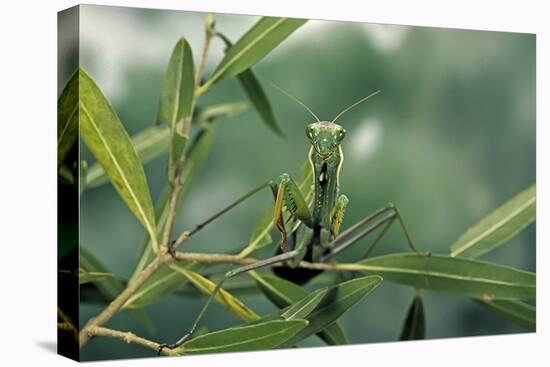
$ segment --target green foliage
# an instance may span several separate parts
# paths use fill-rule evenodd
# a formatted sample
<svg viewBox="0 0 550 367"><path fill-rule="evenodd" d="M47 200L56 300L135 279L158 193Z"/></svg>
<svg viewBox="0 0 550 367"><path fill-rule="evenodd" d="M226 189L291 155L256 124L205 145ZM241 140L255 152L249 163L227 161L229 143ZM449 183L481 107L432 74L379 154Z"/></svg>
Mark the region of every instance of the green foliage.
<svg viewBox="0 0 550 367"><path fill-rule="evenodd" d="M159 110L157 122L160 124L165 123L169 124L172 138L169 151L169 165L168 174L172 175L177 162L181 158L188 140L188 131L185 130L190 121L193 109L194 99L194 89L195 71L192 51L188 43L185 38L181 38L176 44L173 51L166 70L164 82L161 93ZM182 130L176 129L178 122L183 124Z"/></svg>
<svg viewBox="0 0 550 367"><path fill-rule="evenodd" d="M250 101L259 115L269 128L281 136L284 136L283 131L277 123L269 101L258 79L255 75L251 68L250 68L237 75L240 85L241 85ZM227 37L220 33L217 34L224 42L226 46L226 52L233 47L232 43Z"/></svg>
<svg viewBox="0 0 550 367"><path fill-rule="evenodd" d="M309 322L307 326L292 338L284 343L283 346L289 347L307 337L319 332L336 321L339 317L373 291L381 282L382 278L378 276L367 276L340 283L335 286L322 288L312 293L304 299L298 302L299 306L294 305L285 310L282 315L292 319L293 315L305 317L301 312L305 307L308 311L306 318ZM311 307L312 302L315 306Z"/></svg>
<svg viewBox="0 0 550 367"><path fill-rule="evenodd" d="M439 255L423 256L411 253L399 253L366 259L358 263L364 266L364 272L380 274L386 280L418 288L459 294L482 299L534 299L536 294L536 277L534 273L528 272L497 264L475 260Z"/></svg>
<svg viewBox="0 0 550 367"><path fill-rule="evenodd" d="M75 72L63 90L58 100L58 111L57 134L57 150L58 154L57 165L59 167L76 141L78 136L78 121L79 115L78 111L79 87L79 75Z"/></svg>
<svg viewBox="0 0 550 367"><path fill-rule="evenodd" d="M304 320L273 320L247 326L230 328L223 330L202 335L188 341L179 348L177 352L183 354L196 354L226 352L265 350L276 348L294 336L308 325L308 322Z"/></svg>
<svg viewBox="0 0 550 367"><path fill-rule="evenodd" d="M243 35L227 53L214 72L211 78L196 92L200 94L207 89L213 84L219 81L235 76L248 69L262 59L285 39L308 20L298 19L267 17L262 17L247 33Z"/></svg>
<svg viewBox="0 0 550 367"><path fill-rule="evenodd" d="M505 317L512 320L530 330L536 330L536 307L521 301L509 300L484 300L479 302L488 308Z"/></svg>
<svg viewBox="0 0 550 367"><path fill-rule="evenodd" d="M399 340L414 340L425 339L426 324L423 304L421 298L418 293L414 298L408 311L400 336Z"/></svg>
<svg viewBox="0 0 550 367"><path fill-rule="evenodd" d="M171 294L180 288L185 284L188 283L187 278L180 273L176 272L169 268L164 268L159 270L144 283L128 300L124 305L123 308L131 309L144 307L154 303L162 299Z"/></svg>
<svg viewBox="0 0 550 367"><path fill-rule="evenodd" d="M451 247L451 256L469 257L473 258L478 257L504 244L524 229L524 228L535 220L536 210L536 186L532 185L501 206L465 232Z"/></svg>
<svg viewBox="0 0 550 367"><path fill-rule="evenodd" d="M215 296L215 298L219 303L223 305L233 314L242 321L247 322L258 320L260 317L243 303L227 291L223 289L219 289ZM198 290L207 295L211 295L216 287L216 284L198 273L184 268L184 267L177 265L172 265L171 269L184 275Z"/></svg>
<svg viewBox="0 0 550 367"><path fill-rule="evenodd" d="M151 237L156 238L156 225L153 207L147 181L139 158L125 129L108 100L94 81L84 70L80 68L79 72L80 102L80 134L109 177L115 188L137 218L144 226Z"/></svg>
<svg viewBox="0 0 550 367"><path fill-rule="evenodd" d="M293 303L297 302L307 296L307 292L301 287L293 283L273 275L260 275L252 270L250 274L256 281L258 286L266 296L268 298L276 305L281 308L285 308ZM344 331L337 321L319 332L318 336L328 344L331 345L348 344L348 341Z"/></svg>

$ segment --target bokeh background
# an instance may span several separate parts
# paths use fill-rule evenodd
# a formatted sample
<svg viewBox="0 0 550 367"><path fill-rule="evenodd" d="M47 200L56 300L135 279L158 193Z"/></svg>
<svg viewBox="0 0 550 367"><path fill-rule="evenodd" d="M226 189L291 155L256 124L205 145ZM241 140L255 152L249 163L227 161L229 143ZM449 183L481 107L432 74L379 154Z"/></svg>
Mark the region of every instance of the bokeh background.
<svg viewBox="0 0 550 367"><path fill-rule="evenodd" d="M509 198L535 181L535 35L526 34L328 21L309 21L252 69L264 85L278 121L288 138L282 139L270 131L251 107L235 118L220 120L211 152L194 185L177 224L177 232L190 228L250 189L286 171L297 178L309 148L303 128L313 119L306 111L268 86L268 80L298 96L323 119L332 119L339 111L359 98L381 88L382 93L338 120L348 130L343 146L345 157L340 189L351 199L344 226L350 225L391 200L400 207L417 247L437 253L449 254L449 247L466 229ZM80 7L80 64L92 75L109 98L130 135L155 124L163 75L172 50L179 37L187 37L197 58L202 45L205 14L177 11L124 8L85 5ZM85 191L81 199L81 243L124 280L131 275L146 233L109 184ZM520 327L492 313L466 297L423 291L428 338L440 338L524 332ZM351 343L396 341L415 290L385 281L371 296L340 318ZM163 342L172 342L187 331L206 298L174 295L144 309L154 326L147 326L122 312L111 321L110 326ZM248 242L253 226L271 198L267 191L228 214L184 245L180 250L236 253ZM535 229L533 224L512 242L481 258L535 272ZM149 350L107 339L96 338L82 352L83 360L152 356ZM233 79L221 83L199 100L199 105L227 101L247 101L237 81ZM260 18L256 16L216 15L216 26L234 41ZM164 156L144 166L153 197L156 201L166 178ZM204 323L210 331L239 323L218 304L212 306ZM409 251L397 226L386 236L374 254ZM259 295L244 293L239 297L258 313L269 313L276 308ZM223 57L223 43L214 40L206 67L207 76ZM83 303L80 310L81 326L104 306ZM353 261L364 253L368 240L340 256L341 261ZM81 158L91 163L95 160L82 143ZM58 75L61 86L70 78L71 69ZM313 336L304 346L324 345ZM61 55L60 62L70 62Z"/></svg>

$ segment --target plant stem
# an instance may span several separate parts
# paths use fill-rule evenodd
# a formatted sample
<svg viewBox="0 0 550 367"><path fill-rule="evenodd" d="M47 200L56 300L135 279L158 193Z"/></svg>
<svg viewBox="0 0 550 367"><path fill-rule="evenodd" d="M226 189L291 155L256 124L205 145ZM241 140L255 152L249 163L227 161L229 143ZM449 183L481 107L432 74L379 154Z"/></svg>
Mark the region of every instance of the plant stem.
<svg viewBox="0 0 550 367"><path fill-rule="evenodd" d="M159 343L151 341L147 339L137 336L131 332L123 332L103 327L96 326L89 330L89 333L95 336L101 336L114 338L119 339L129 344L136 344L158 351L161 345ZM179 355L178 353L168 348L163 348L161 352L162 354L172 356Z"/></svg>
<svg viewBox="0 0 550 367"><path fill-rule="evenodd" d="M205 33L205 39L201 53L198 68L196 72L195 79L195 88L201 87L200 86L202 77L206 64L207 55L211 40L214 35L214 33L213 33L207 29Z"/></svg>
<svg viewBox="0 0 550 367"><path fill-rule="evenodd" d="M126 302L155 271L164 264L173 260L168 251L170 247L173 228L176 215L178 198L182 188L181 177L185 160L185 154L178 161L171 180L172 188L170 193L168 213L160 245L157 241L156 233L150 233L153 246L156 256L99 315L89 320L79 334L79 344L80 348L87 344L94 335L92 330L96 330L110 320L121 308ZM206 59L209 46L213 33L209 31L207 31L195 80L196 85L200 84L200 80L206 64ZM189 131L191 120L189 117L184 123L182 134L189 137ZM178 239L178 246L189 237L189 232L183 232Z"/></svg>
<svg viewBox="0 0 550 367"><path fill-rule="evenodd" d="M256 262L259 260L252 258L243 258L235 255L217 254L197 253L179 252L175 252L175 259L179 261L190 261L202 263L207 263L211 264L218 263L230 264L245 265L251 264Z"/></svg>
<svg viewBox="0 0 550 367"><path fill-rule="evenodd" d="M160 254L143 270L135 280L131 283L96 317L89 320L80 333L79 338L79 344L81 349L90 340L93 334L89 331L104 324L111 319L114 315L144 282L168 259L170 259L170 255L164 253Z"/></svg>

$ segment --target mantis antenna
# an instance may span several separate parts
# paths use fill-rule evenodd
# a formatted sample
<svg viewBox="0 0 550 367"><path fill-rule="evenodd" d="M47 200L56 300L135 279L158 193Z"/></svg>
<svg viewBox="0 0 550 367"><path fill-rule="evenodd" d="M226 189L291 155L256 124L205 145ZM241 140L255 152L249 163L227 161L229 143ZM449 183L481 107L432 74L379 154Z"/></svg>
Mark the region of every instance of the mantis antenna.
<svg viewBox="0 0 550 367"><path fill-rule="evenodd" d="M284 90L273 83L270 82L271 86L273 87L286 96L290 98L299 104L307 110L317 121L317 122L321 122L318 116L304 103L300 100Z"/></svg>
<svg viewBox="0 0 550 367"><path fill-rule="evenodd" d="M364 97L351 105L338 114L332 121L333 123L339 118L347 112L363 102L372 97L380 93L381 91L382 90L378 90L374 92L365 97Z"/></svg>

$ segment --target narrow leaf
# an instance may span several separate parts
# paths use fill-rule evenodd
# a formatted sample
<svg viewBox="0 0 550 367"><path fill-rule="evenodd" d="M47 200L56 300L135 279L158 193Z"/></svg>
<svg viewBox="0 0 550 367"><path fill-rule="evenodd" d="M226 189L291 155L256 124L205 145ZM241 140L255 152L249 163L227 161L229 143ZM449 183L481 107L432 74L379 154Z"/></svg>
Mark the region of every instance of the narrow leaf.
<svg viewBox="0 0 550 367"><path fill-rule="evenodd" d="M293 283L273 275L260 275L254 271L248 272L256 281L259 287L266 296L276 305L281 308L284 308L305 298L308 294L303 288ZM337 321L336 321L318 333L318 336L328 344L331 345L338 345L347 344L348 341L343 330Z"/></svg>
<svg viewBox="0 0 550 367"><path fill-rule="evenodd" d="M423 305L420 295L417 294L414 298L412 303L408 311L400 336L400 340L418 340L425 339L425 335L426 325L425 317Z"/></svg>
<svg viewBox="0 0 550 367"><path fill-rule="evenodd" d="M105 273L110 274L110 273L106 266L102 264L100 260L95 257L91 252L84 247L80 245L80 268L84 271L88 272ZM93 280L93 282L105 296L107 299L111 300L115 298L125 287L124 283L116 277L110 277L106 278Z"/></svg>
<svg viewBox="0 0 550 367"><path fill-rule="evenodd" d="M268 127L281 136L285 136L277 123L269 101L259 81L250 67L237 76L238 80L258 114L267 125ZM226 46L226 52L233 46L232 42L222 34L217 33L224 42Z"/></svg>
<svg viewBox="0 0 550 367"><path fill-rule="evenodd" d="M349 270L360 270L364 272L379 274L390 281L419 288L445 292L456 293L476 298L487 299L535 299L536 287L536 274L514 268L483 261L441 255L421 256L410 253L399 253L390 255L369 258L351 266Z"/></svg>
<svg viewBox="0 0 550 367"><path fill-rule="evenodd" d="M153 208L150 194L143 168L127 133L114 110L100 89L93 80L84 70L80 68L80 132L84 140L98 161L103 167L119 194L137 218L144 226L152 237L156 236L156 228Z"/></svg>
<svg viewBox="0 0 550 367"><path fill-rule="evenodd" d="M253 325L230 328L202 335L189 340L180 347L177 352L183 354L194 354L213 353L265 350L276 348L307 326L308 322L305 320L294 320L290 321L274 320Z"/></svg>
<svg viewBox="0 0 550 367"><path fill-rule="evenodd" d="M166 123L174 128L178 122L182 122L185 118L191 116L192 111L194 80L194 67L192 51L188 43L185 38L181 38L176 44L173 50L165 73L163 85L161 91L159 111L157 121L160 124Z"/></svg>
<svg viewBox="0 0 550 367"><path fill-rule="evenodd" d="M185 38L181 38L176 44L174 48L168 64L161 92L159 111L157 121L158 124L166 123L170 126L170 130L172 134L172 140L170 148L170 152L169 171L171 172L177 162L183 153L188 137L188 132L184 131L186 124L189 124L193 108L194 96L194 79L195 75L192 51L188 43ZM178 123L182 123L182 130L177 132L176 128Z"/></svg>
<svg viewBox="0 0 550 367"><path fill-rule="evenodd" d="M81 268L78 275L79 279L79 283L80 285L92 282L94 282L102 280L115 276L111 273L101 272L89 272Z"/></svg>
<svg viewBox="0 0 550 367"><path fill-rule="evenodd" d="M322 297L321 301L312 312L308 314L306 318L309 322L308 326L282 345L284 347L292 346L303 339L309 336L317 333L333 323L344 313L374 290L381 282L382 278L378 276L366 276L341 283L332 287L316 290L319 294L314 297Z"/></svg>
<svg viewBox="0 0 550 367"><path fill-rule="evenodd" d="M130 309L141 308L157 302L162 299L175 292L188 282L187 278L180 273L176 272L169 268L162 268L150 277L127 301L123 306L124 309Z"/></svg>
<svg viewBox="0 0 550 367"><path fill-rule="evenodd" d="M70 150L76 141L78 136L78 124L79 114L78 110L79 90L79 82L78 73L75 72L63 90L58 100L58 112L57 135L57 148L58 154L57 165L59 167Z"/></svg>
<svg viewBox="0 0 550 367"><path fill-rule="evenodd" d="M220 289L216 294L215 298L218 302L226 307L231 313L244 322L248 322L260 319L260 317L246 306L239 300L224 289ZM171 269L180 273L183 275L202 292L207 295L211 295L216 285L216 284L201 275L200 274L177 265L171 265Z"/></svg>
<svg viewBox="0 0 550 367"><path fill-rule="evenodd" d="M536 212L536 186L532 185L527 189L518 194L510 200L484 218L474 226L470 228L451 246L451 256L469 257L471 258L478 257L502 245L522 231L524 228L535 220Z"/></svg>
<svg viewBox="0 0 550 367"><path fill-rule="evenodd" d="M264 57L292 33L305 23L308 20L300 19L281 18L271 17L263 17L246 33L241 37L227 53L214 72L212 77L196 93L200 94L206 90L214 83L219 81L239 74L252 66Z"/></svg>
<svg viewBox="0 0 550 367"><path fill-rule="evenodd" d="M477 301L486 307L494 311L504 317L521 325L530 330L536 330L536 308L533 306L524 302L508 300L484 300L482 301Z"/></svg>

